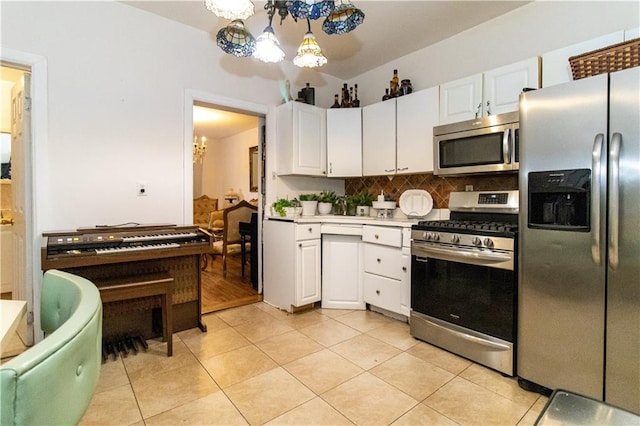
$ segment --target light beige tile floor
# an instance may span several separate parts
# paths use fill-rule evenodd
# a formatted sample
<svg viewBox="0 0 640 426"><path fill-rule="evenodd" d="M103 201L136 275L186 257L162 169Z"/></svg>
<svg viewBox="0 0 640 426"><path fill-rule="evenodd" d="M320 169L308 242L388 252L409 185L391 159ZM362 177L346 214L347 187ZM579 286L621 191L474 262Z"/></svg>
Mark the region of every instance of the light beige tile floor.
<svg viewBox="0 0 640 426"><path fill-rule="evenodd" d="M208 329L206 333L193 329L174 334L174 356L166 358L166 343L150 339L148 351L109 361L102 366L100 383L81 425L230 425L244 424L333 425L532 425L547 400L544 396L522 390L514 379L412 338L407 324L370 311L314 310L290 315L261 302L204 316Z"/></svg>

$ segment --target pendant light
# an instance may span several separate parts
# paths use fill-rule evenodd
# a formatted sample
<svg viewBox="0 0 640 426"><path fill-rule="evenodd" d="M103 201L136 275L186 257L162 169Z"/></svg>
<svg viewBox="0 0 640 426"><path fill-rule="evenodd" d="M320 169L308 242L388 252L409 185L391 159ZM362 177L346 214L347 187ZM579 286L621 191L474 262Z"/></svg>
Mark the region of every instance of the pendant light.
<svg viewBox="0 0 640 426"><path fill-rule="evenodd" d="M251 0L205 0L205 7L216 15L216 16L231 20L239 19L243 20L254 14L255 7Z"/></svg>
<svg viewBox="0 0 640 426"><path fill-rule="evenodd" d="M241 57L247 57L252 55L255 50L256 42L253 36L245 29L244 23L241 19L236 19L218 32L216 38L218 46L226 53Z"/></svg>
<svg viewBox="0 0 640 426"><path fill-rule="evenodd" d="M364 21L364 13L353 5L349 0L336 0L334 10L325 20L322 27L324 32L331 35L334 34L343 34L353 30Z"/></svg>
<svg viewBox="0 0 640 426"><path fill-rule="evenodd" d="M307 18L308 27L308 31L305 35L304 38L297 51L297 56L293 59L293 63L297 66L310 68L319 67L327 63L327 58L325 57L312 32L311 32L309 20Z"/></svg>
<svg viewBox="0 0 640 426"><path fill-rule="evenodd" d="M280 46L280 44L275 35L272 26L272 20L275 13L275 7L268 10L269 23L261 35L256 38L256 48L253 56L262 61L268 63L274 63L282 61L285 57L285 53Z"/></svg>

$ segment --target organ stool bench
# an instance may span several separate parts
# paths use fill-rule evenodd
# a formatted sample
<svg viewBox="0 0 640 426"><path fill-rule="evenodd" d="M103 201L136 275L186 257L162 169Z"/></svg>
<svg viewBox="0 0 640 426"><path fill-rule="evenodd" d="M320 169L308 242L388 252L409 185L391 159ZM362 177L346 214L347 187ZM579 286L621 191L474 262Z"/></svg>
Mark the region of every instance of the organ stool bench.
<svg viewBox="0 0 640 426"><path fill-rule="evenodd" d="M167 341L167 356L172 357L172 326L173 322L172 313L172 290L174 278L168 273L164 272L124 277L105 280L96 280L94 281L98 287L101 297L103 303L133 299L160 295L162 300L162 304L163 341Z"/></svg>

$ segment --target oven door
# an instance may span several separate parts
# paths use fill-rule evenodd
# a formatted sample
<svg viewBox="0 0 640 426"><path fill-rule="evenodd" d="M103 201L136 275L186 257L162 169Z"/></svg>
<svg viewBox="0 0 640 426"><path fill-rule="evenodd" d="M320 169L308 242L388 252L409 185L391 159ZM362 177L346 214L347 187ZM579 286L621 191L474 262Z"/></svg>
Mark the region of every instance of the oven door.
<svg viewBox="0 0 640 426"><path fill-rule="evenodd" d="M514 262L513 253L507 253L476 249L459 255L455 259L455 250L426 245L414 242L412 249L411 282L411 306L414 311L431 317L510 342L514 342L515 329L516 289L516 274L513 266Z"/></svg>

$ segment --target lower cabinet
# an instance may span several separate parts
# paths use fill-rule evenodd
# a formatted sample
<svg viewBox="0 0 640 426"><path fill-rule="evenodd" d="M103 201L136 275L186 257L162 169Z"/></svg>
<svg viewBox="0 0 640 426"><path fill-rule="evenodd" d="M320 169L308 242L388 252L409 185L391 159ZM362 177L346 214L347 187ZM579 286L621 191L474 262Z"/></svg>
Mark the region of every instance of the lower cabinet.
<svg viewBox="0 0 640 426"><path fill-rule="evenodd" d="M340 235L324 234L322 238L322 307L332 309L345 309L364 310L366 306L363 294L363 246L361 236L351 235Z"/></svg>
<svg viewBox="0 0 640 426"><path fill-rule="evenodd" d="M292 312L294 308L307 305L321 300L321 244L320 223L298 224L289 221L267 220L263 224L263 298L265 302L279 308Z"/></svg>
<svg viewBox="0 0 640 426"><path fill-rule="evenodd" d="M364 294L364 301L369 304L408 317L410 309L410 249L402 245L402 229L397 227L388 227L366 226L363 229L364 255L364 272L363 276Z"/></svg>

